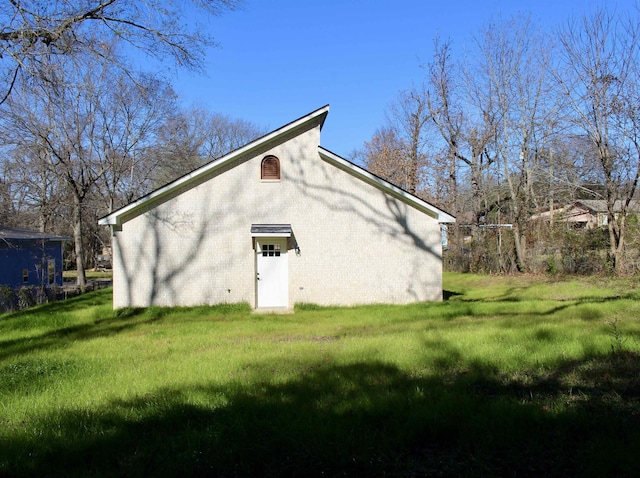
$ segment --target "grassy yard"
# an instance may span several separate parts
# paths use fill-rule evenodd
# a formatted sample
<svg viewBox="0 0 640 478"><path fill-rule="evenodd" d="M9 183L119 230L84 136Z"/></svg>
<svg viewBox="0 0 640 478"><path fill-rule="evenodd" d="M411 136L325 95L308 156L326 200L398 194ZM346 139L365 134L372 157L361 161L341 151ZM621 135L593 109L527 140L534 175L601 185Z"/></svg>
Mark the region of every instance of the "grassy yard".
<svg viewBox="0 0 640 478"><path fill-rule="evenodd" d="M301 304L293 315L254 315L246 305L168 309L162 308L111 310L110 288L26 311L0 315L0 476L637 476L640 469L640 295L636 279L559 279L446 274L444 303L348 308L323 308Z"/></svg>

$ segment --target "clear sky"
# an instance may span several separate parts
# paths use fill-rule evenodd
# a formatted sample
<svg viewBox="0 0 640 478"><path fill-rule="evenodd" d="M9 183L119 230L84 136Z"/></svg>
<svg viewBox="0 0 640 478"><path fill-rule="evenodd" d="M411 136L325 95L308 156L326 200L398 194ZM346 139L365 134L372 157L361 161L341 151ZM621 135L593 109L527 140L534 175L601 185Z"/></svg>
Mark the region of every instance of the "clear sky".
<svg viewBox="0 0 640 478"><path fill-rule="evenodd" d="M420 65L430 62L434 36L452 40L454 48L462 50L490 19L526 12L545 26L557 25L598 5L611 9L634 11L640 0L439 0L246 0L242 10L225 14L205 23L220 47L208 49L205 77L183 72L177 76L174 87L186 105L197 104L215 112L250 121L269 130L275 129L327 104L331 108L321 135L322 146L345 157L368 140L384 121L385 110L401 90L422 82L425 71Z"/></svg>

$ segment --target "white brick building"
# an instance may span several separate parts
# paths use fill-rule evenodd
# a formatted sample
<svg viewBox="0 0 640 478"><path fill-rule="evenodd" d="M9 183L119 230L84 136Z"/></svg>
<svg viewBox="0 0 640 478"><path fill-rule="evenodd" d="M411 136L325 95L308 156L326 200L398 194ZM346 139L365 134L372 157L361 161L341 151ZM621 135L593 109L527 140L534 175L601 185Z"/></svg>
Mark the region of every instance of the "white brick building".
<svg viewBox="0 0 640 478"><path fill-rule="evenodd" d="M442 255L440 223L455 221L447 213L375 176L320 146L320 131L330 108L325 106L226 155L126 206L101 219L99 224L111 226L113 244L114 308L129 306L212 304L226 302L247 302L256 308L292 308L295 303L313 303L325 305L349 305L371 303L401 303L442 300Z"/></svg>

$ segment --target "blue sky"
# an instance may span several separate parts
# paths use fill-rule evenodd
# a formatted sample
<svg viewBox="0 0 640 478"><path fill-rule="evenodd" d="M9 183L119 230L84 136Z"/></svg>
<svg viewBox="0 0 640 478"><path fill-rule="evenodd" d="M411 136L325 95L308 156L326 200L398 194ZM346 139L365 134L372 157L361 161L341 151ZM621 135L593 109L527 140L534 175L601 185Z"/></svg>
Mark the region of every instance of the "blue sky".
<svg viewBox="0 0 640 478"><path fill-rule="evenodd" d="M207 51L204 76L180 71L175 80L175 88L186 105L196 104L216 112L251 121L271 131L326 104L330 104L330 112L321 135L321 145L344 157L367 141L384 122L385 110L401 90L422 82L425 71L420 65L430 61L434 37L439 34L442 39L450 38L460 52L490 19L526 12L545 26L557 25L598 5L604 5L608 8L629 11L639 4L640 0L611 0L598 2L590 0L406 0L321 0L246 0L242 9L213 19L204 24L220 45Z"/></svg>

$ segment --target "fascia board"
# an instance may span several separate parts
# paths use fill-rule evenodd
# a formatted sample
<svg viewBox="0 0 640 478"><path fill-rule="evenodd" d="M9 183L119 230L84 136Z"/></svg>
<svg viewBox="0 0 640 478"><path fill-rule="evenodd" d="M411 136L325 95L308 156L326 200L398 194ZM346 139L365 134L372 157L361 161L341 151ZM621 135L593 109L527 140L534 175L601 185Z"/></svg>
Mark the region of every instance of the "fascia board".
<svg viewBox="0 0 640 478"><path fill-rule="evenodd" d="M438 220L439 223L455 223L455 217L394 185L322 147L318 147L321 158L350 173L369 184L398 199L409 204L430 216Z"/></svg>
<svg viewBox="0 0 640 478"><path fill-rule="evenodd" d="M252 224L251 229L251 233L252 237L292 237L292 231L291 224Z"/></svg>

